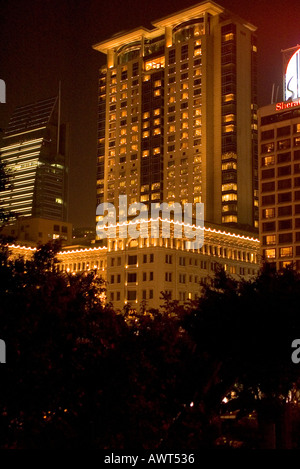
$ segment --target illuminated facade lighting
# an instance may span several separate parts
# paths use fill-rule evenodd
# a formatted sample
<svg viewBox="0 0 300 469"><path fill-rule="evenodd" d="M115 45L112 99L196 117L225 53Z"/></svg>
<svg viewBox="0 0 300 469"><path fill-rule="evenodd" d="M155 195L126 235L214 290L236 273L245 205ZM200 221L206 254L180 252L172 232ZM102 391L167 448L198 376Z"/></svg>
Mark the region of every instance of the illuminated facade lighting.
<svg viewBox="0 0 300 469"><path fill-rule="evenodd" d="M0 195L0 204L5 210L13 212L16 218L24 216L61 220L65 220L67 215L67 191L66 168L67 159L66 136L66 127L60 123L60 110L59 96L16 108L4 133L3 142L0 152L0 160L4 165L9 177L8 185Z"/></svg>

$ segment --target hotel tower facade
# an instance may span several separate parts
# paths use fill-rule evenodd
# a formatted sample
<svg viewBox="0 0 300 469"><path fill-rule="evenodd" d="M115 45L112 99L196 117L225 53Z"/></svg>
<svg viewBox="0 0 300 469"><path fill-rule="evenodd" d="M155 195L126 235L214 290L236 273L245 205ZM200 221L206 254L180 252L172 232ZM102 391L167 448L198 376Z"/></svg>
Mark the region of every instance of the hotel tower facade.
<svg viewBox="0 0 300 469"><path fill-rule="evenodd" d="M257 55L255 27L230 13L213 2L205 2L154 22L151 30L141 28L121 34L95 45L94 49L107 56L107 64L100 69L99 84L98 154L97 173L97 204L106 201L118 206L118 195L123 194L128 196L128 203L141 202L148 206L152 203L204 203L204 217L207 222L248 229L258 228L257 120L257 98L256 77Z"/></svg>

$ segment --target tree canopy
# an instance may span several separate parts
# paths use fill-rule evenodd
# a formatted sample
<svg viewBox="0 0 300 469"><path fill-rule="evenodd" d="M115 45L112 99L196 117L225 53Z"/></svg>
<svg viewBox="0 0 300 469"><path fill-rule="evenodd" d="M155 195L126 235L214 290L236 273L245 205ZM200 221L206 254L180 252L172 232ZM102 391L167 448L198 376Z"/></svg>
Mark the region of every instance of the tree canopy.
<svg viewBox="0 0 300 469"><path fill-rule="evenodd" d="M31 261L9 260L9 247L2 245L0 268L0 332L7 345L7 363L0 365L1 380L0 397L0 449L135 449L166 450L212 448L221 446L258 448L274 445L300 447L296 436L287 440L283 428L295 429L299 424L298 395L299 367L291 361L291 342L298 337L299 325L298 303L300 292L300 276L291 268L279 274L266 267L251 281L233 279L220 268L211 284L206 285L199 301L182 305L163 294L160 310L115 312L110 304L104 303L105 283L95 270L75 275L56 270L56 255L59 245L50 243L39 247ZM276 442L265 441L267 433L275 424L278 436ZM294 414L287 419L286 409L292 406Z"/></svg>

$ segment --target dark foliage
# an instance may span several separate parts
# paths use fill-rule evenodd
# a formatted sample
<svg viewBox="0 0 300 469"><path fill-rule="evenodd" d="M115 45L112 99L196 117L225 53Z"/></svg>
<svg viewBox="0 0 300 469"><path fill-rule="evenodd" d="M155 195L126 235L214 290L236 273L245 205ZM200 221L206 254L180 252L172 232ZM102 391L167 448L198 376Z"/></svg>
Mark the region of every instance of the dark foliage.
<svg viewBox="0 0 300 469"><path fill-rule="evenodd" d="M299 275L289 268L281 274L265 269L251 282L233 280L222 269L217 273L212 286L206 286L201 301L181 306L164 295L161 310L132 312L129 308L118 314L102 302L106 286L95 270L79 275L56 272L56 255L60 245L50 243L39 248L30 262L20 259L10 263L8 246L2 245L0 255L0 332L7 345L7 363L0 365L1 378L0 399L0 449L117 449L190 450L228 445L256 448L264 445L262 434L263 425L281 420L292 389L296 392L299 372L291 360L291 341L298 337L299 325L298 303L300 292ZM234 425L226 426L222 417L231 411L236 417ZM223 399L233 392L236 398L224 404ZM258 416L256 420L249 420L249 414ZM294 447L300 443L293 440Z"/></svg>

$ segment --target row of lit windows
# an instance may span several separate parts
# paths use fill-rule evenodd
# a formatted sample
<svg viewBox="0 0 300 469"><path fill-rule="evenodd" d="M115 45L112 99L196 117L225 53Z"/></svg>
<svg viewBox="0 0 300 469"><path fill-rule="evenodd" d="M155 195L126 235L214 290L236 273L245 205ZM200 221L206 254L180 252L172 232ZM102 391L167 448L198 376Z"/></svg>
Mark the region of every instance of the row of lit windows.
<svg viewBox="0 0 300 469"><path fill-rule="evenodd" d="M278 256L279 255L280 258L293 257L293 247L291 246L287 246L289 247L283 247L276 249L277 248L272 248L263 250L263 255L268 259L275 259L276 257L276 252Z"/></svg>
<svg viewBox="0 0 300 469"><path fill-rule="evenodd" d="M98 261L88 261L69 263L63 263L58 265L58 268L63 272L80 272L85 270L89 270L98 269L104 270L105 266L105 261L101 260L100 261L96 260Z"/></svg>
<svg viewBox="0 0 300 469"><path fill-rule="evenodd" d="M200 253L207 255L226 258L233 260L236 260L244 262L255 262L255 255L247 251L222 247L205 243L200 250ZM207 269L206 260L200 260L194 257L186 256L178 256L178 265L183 267L188 266L198 266L202 269ZM127 266L125 264L125 268L128 266L138 267L138 257L135 253L134 255L128 255ZM148 263L154 263L154 253L144 254L140 257L143 264ZM121 266L121 257L112 257L110 260L110 267ZM165 254L165 264L173 264L174 258L174 254ZM131 247L136 247L137 243L136 243ZM148 241L144 238L144 242ZM153 242L152 237L150 242Z"/></svg>
<svg viewBox="0 0 300 469"><path fill-rule="evenodd" d="M279 244L289 244L294 242L299 244L300 240L300 232L296 232L294 235L293 232L287 232L285 233L279 233L278 235L274 234L266 235L263 236L263 245L272 246L272 245L276 245L276 239L278 243Z"/></svg>

